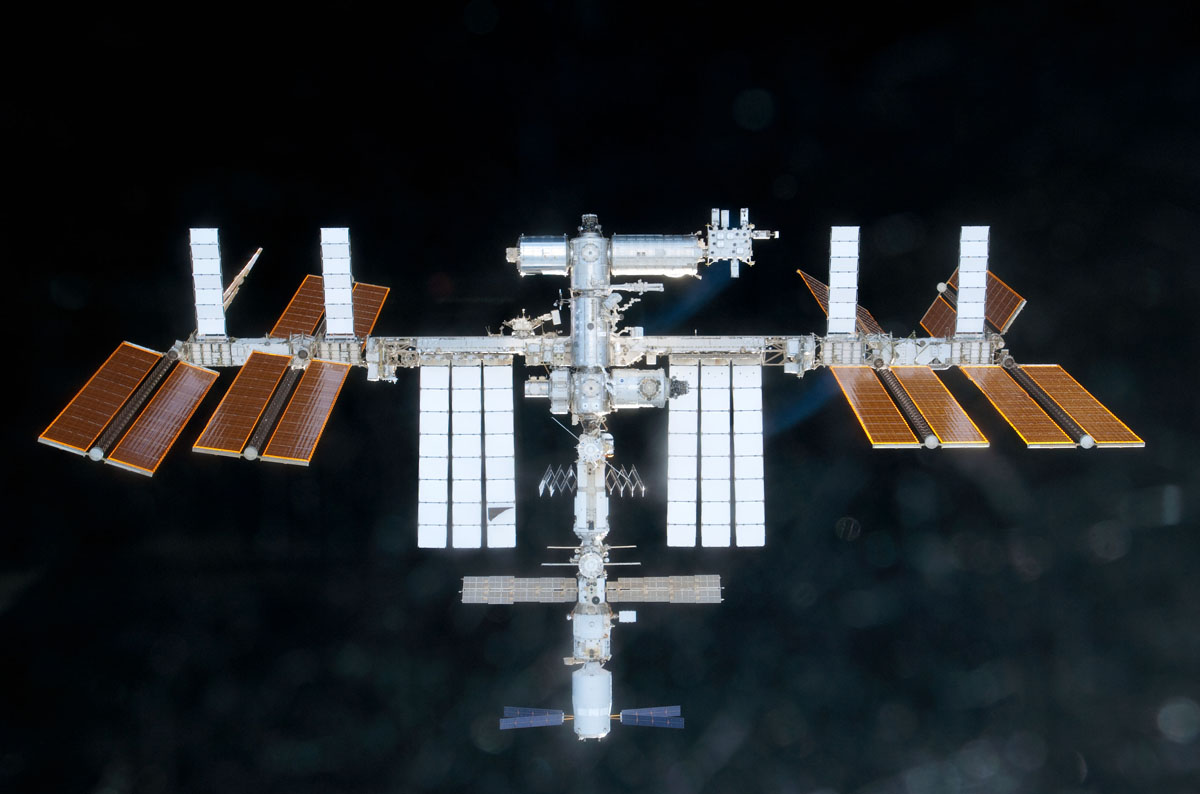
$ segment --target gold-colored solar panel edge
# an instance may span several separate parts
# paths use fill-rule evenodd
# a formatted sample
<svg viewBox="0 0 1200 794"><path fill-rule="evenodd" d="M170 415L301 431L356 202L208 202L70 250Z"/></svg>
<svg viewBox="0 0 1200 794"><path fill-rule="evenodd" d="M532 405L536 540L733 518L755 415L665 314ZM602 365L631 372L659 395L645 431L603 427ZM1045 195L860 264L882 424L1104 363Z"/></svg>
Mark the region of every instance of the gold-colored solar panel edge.
<svg viewBox="0 0 1200 794"><path fill-rule="evenodd" d="M1075 443L1053 420L1002 367L995 365L959 366L959 368L977 387L1027 446L1032 449L1072 449L1076 447ZM997 372L1010 383L1028 402L1021 405L1027 409L1031 407L1047 421L1057 431L1057 435L1052 434L1054 441L1047 438L1030 440L1021 430L1008 412L1002 409L985 386L986 374L993 371Z"/></svg>
<svg viewBox="0 0 1200 794"><path fill-rule="evenodd" d="M932 369L926 366L896 366L891 368L918 410L934 432L943 448L968 448L981 449L990 447L990 442ZM906 379L910 373L914 373L918 370L925 370L921 377L932 378L943 393L950 410L956 410L974 431L978 438L969 440L955 440L936 417L930 418L937 406L923 405L923 396L919 397L920 392L916 391ZM943 427L939 433L939 426Z"/></svg>
<svg viewBox="0 0 1200 794"><path fill-rule="evenodd" d="M36 440L49 446L79 455L87 455L91 446L136 390L141 383L162 357L162 353L124 340L105 360L41 434ZM95 433L88 444L83 448L52 438L49 435L59 421L82 396L110 362L126 347L149 353L157 357L145 367L141 377L104 423Z"/></svg>
<svg viewBox="0 0 1200 794"><path fill-rule="evenodd" d="M870 367L863 365L856 366L831 366L830 368L854 414L872 446L877 449L910 448L920 447L921 443L913 433L891 396ZM879 418L882 423L877 429L882 437L877 441L868 428L868 424L875 424L870 420L865 419L856 399L857 395L852 396L847 384L860 385L886 400L892 411ZM890 430L902 440L883 440L882 435L883 430ZM881 425L887 423L890 427L885 428Z"/></svg>
<svg viewBox="0 0 1200 794"><path fill-rule="evenodd" d="M261 459L265 461L305 466L309 465L322 436L330 416L346 380L350 365L344 363L313 359L309 366L310 370L314 364L325 365L341 369L342 373L342 378L331 400L322 420L321 427L313 444L308 457L302 458L268 454L274 439L298 395L303 391L304 379L310 373L306 370L280 417L279 421L271 435Z"/></svg>
<svg viewBox="0 0 1200 794"><path fill-rule="evenodd" d="M1059 365L1022 365L1021 368L1046 392L1049 397L1093 438L1097 448L1144 448L1145 442L1085 388ZM1048 371L1055 371L1070 382L1113 422L1126 432L1132 438L1127 440L1109 440L1103 432L1103 428L1080 411L1073 411L1068 408L1051 384L1046 383L1044 377L1039 379L1039 370Z"/></svg>
<svg viewBox="0 0 1200 794"><path fill-rule="evenodd" d="M153 476L196 412L219 375L216 371L184 362L179 362L168 377L114 446L112 453L105 458L105 463L146 476ZM138 427L138 422L154 406L155 400L171 386L171 378L184 369L188 368L211 376L186 415L183 419L151 469L127 462L115 457L120 451L121 445L134 429Z"/></svg>
<svg viewBox="0 0 1200 794"><path fill-rule="evenodd" d="M806 286L822 310L824 314L828 315L828 308L827 303L828 299L827 288L823 283L801 270L795 271L800 275ZM823 298L815 285L819 285L826 293Z"/></svg>
<svg viewBox="0 0 1200 794"><path fill-rule="evenodd" d="M253 432L254 428L262 416L287 368L291 357L254 351L248 358L201 432L192 448L194 452L231 457L240 457ZM211 447L201 445L200 442L219 417L226 403L237 388L239 380L247 371L247 367L254 362L263 360L256 357L282 360L283 365L275 379L273 384L259 408L258 413L242 441L239 449Z"/></svg>

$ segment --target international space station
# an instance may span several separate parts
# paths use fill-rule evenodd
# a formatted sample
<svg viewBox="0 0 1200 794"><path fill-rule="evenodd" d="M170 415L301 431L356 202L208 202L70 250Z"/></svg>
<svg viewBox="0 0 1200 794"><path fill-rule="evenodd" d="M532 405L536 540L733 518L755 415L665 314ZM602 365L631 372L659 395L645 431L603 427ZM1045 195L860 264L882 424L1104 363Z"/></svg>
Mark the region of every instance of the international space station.
<svg viewBox="0 0 1200 794"><path fill-rule="evenodd" d="M668 407L665 541L670 547L763 547L766 541L763 441L762 371L769 366L797 376L829 367L873 448L980 448L989 443L935 372L958 366L1030 448L1142 447L1143 442L1057 364L1017 364L1002 339L1026 302L988 269L989 227L963 226L958 266L919 323L930 336L894 338L857 302L859 227L831 228L828 284L804 272L799 274L828 317L824 335L653 336L623 324L624 312L647 292L664 292L664 280L700 277L701 268L727 262L734 278L742 265L754 265L754 243L779 236L753 226L744 208L735 227L726 211L713 210L705 231L678 235L604 235L596 215L584 215L575 236L522 236L506 256L520 275L569 279L569 295L540 317L516 316L494 335L432 337L379 336L372 333L389 288L354 282L348 228L321 229L321 275L307 275L274 325L262 337L228 335L224 314L257 260L259 250L228 285L224 282L218 229L190 229L196 330L164 352L122 342L37 440L142 475L153 475L215 382L221 367L238 368L231 384L193 445L194 452L269 462L309 465L351 367L365 368L367 380L395 382L400 369L419 368L418 498L415 511L416 543L421 549L514 547L518 528L513 406L515 360L548 373L524 378L524 397L547 400L551 414L568 417L577 441L574 467L547 470L538 490L574 493L573 544L549 547L569 552L569 578L464 577L461 600L467 604L564 603L571 607L572 715L556 709L506 707L499 729L560 725L571 719L579 739L602 739L615 719L626 725L683 728L679 705L612 710L611 639L614 624L636 621L635 603L712 604L722 602L720 575L611 578L611 546L609 497L646 488L635 468L615 467L607 418L616 411Z"/></svg>

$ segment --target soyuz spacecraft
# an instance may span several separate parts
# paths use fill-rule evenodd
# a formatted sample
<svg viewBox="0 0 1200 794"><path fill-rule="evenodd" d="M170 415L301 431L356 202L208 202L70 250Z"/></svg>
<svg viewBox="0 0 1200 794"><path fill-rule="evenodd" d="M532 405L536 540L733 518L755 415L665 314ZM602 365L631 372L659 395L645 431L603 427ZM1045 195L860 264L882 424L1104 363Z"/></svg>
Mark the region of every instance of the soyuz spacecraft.
<svg viewBox="0 0 1200 794"><path fill-rule="evenodd" d="M550 413L568 417L577 441L574 466L547 469L538 491L574 494L573 545L549 547L568 552L573 575L560 578L464 577L461 598L467 604L570 603L573 714L554 709L505 707L500 730L563 724L569 718L580 739L602 739L615 719L626 725L683 728L679 705L612 711L611 636L614 624L637 621L633 603L720 603L719 575L609 578L614 547L608 544L610 495L645 490L636 468L616 467L607 416L621 410L668 408L665 538L667 546L762 547L766 540L761 372L767 365L797 376L829 367L873 448L979 448L989 443L935 372L959 366L1030 448L1142 447L1143 442L1058 365L1018 365L1002 340L1026 301L988 270L988 226L962 227L959 264L920 322L929 337L893 338L857 301L859 227L832 227L828 284L800 271L801 277L827 316L826 333L789 336L652 336L622 324L624 312L645 293L664 291L664 280L699 276L701 267L727 261L735 278L741 265L753 265L754 244L779 235L754 228L744 208L735 227L725 211L713 210L705 231L679 235L604 235L596 215L584 215L575 236L522 236L506 255L520 275L568 279L570 293L544 315L510 319L499 334L454 337L377 336L372 331L389 289L353 281L348 228L321 229L322 275L307 275L277 321L263 337L229 336L224 314L258 257L257 252L228 286L223 282L218 229L190 230L197 329L164 353L124 341L41 435L40 442L146 476L152 476L218 377L215 367L239 370L193 446L194 452L308 466L351 367L363 367L368 380L396 382L399 369L419 368L420 395L416 532L419 548L508 548L516 545L516 477L513 411L515 359L548 373L525 378L524 397L548 401Z"/></svg>

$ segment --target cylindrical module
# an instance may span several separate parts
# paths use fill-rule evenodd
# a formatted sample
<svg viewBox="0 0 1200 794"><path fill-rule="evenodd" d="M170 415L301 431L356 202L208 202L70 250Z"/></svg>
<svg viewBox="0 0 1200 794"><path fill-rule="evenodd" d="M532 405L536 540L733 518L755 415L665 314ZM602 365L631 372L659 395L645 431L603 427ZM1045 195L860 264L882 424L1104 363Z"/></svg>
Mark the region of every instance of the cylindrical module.
<svg viewBox="0 0 1200 794"><path fill-rule="evenodd" d="M611 673L595 662L588 662L572 673L572 692L574 719L574 730L581 739L601 739L610 732L612 700L612 690Z"/></svg>
<svg viewBox="0 0 1200 794"><path fill-rule="evenodd" d="M515 249L509 249L509 259L516 262L520 275L567 275L569 265L567 236L521 236Z"/></svg>
<svg viewBox="0 0 1200 794"><path fill-rule="evenodd" d="M602 293L583 293L572 298L572 335L573 363L576 368L607 368L609 359L608 340L608 311L602 306Z"/></svg>
<svg viewBox="0 0 1200 794"><path fill-rule="evenodd" d="M697 275L699 263L704 259L705 253L700 241L695 235L613 235L611 242L611 276L641 276L680 277Z"/></svg>

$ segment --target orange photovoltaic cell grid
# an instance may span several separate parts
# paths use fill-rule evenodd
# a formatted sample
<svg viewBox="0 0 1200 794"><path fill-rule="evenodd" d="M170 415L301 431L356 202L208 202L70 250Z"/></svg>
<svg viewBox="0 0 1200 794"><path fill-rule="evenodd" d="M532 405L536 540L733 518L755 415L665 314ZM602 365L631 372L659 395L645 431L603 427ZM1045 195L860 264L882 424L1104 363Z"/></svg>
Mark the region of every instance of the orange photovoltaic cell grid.
<svg viewBox="0 0 1200 794"><path fill-rule="evenodd" d="M985 319L1001 333L1006 333L1016 316L1026 303L1023 298L989 270L987 276L985 298ZM946 283L957 291L957 280L958 270L956 269Z"/></svg>
<svg viewBox="0 0 1200 794"><path fill-rule="evenodd" d="M888 393L872 369L866 366L832 366L831 370L874 448L916 447L920 444Z"/></svg>
<svg viewBox="0 0 1200 794"><path fill-rule="evenodd" d="M313 360L305 371L267 446L262 458L277 462L307 465L310 461L350 367L346 364L317 360Z"/></svg>
<svg viewBox="0 0 1200 794"><path fill-rule="evenodd" d="M256 351L250 355L210 419L193 448L197 452L237 456L241 454L253 430L290 362L289 356L262 353Z"/></svg>
<svg viewBox="0 0 1200 794"><path fill-rule="evenodd" d="M323 277L314 275L307 275L279 319L267 336L274 338L286 338L293 334L311 335L316 329L324 312L324 292Z"/></svg>
<svg viewBox="0 0 1200 794"><path fill-rule="evenodd" d="M354 323L354 335L361 339L370 334L377 320L390 288L362 283L355 283L352 294Z"/></svg>
<svg viewBox="0 0 1200 794"><path fill-rule="evenodd" d="M828 287L824 283L802 271L797 270L820 306L824 314L828 315ZM856 324L860 332L881 334L885 332L869 311L860 305L856 305Z"/></svg>
<svg viewBox="0 0 1200 794"><path fill-rule="evenodd" d="M218 376L214 371L181 362L172 372L108 457L106 462L146 475L152 476Z"/></svg>
<svg viewBox="0 0 1200 794"><path fill-rule="evenodd" d="M1058 365L1022 365L1022 369L1092 437L1098 447L1144 447L1144 442L1097 400L1071 376Z"/></svg>
<svg viewBox="0 0 1200 794"><path fill-rule="evenodd" d="M956 312L942 296L938 295L919 323L931 337L942 338L953 336L956 326Z"/></svg>
<svg viewBox="0 0 1200 794"><path fill-rule="evenodd" d="M988 447L988 441L929 366L898 366L891 369L943 446L948 447Z"/></svg>
<svg viewBox="0 0 1200 794"><path fill-rule="evenodd" d="M1027 301L1014 291L1005 283L989 271L987 282L985 302L985 318L1001 333L1006 333L1016 316Z"/></svg>
<svg viewBox="0 0 1200 794"><path fill-rule="evenodd" d="M1069 448L1075 446L1075 442L1040 408L1023 388L1000 366L988 365L984 366L961 366L960 368L982 392L1030 448Z"/></svg>
<svg viewBox="0 0 1200 794"><path fill-rule="evenodd" d="M39 438L41 442L84 455L149 372L162 357L159 353L123 341Z"/></svg>

